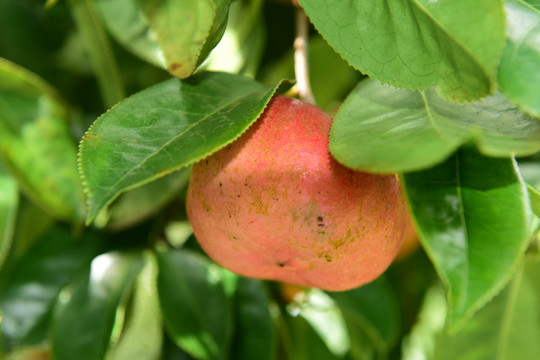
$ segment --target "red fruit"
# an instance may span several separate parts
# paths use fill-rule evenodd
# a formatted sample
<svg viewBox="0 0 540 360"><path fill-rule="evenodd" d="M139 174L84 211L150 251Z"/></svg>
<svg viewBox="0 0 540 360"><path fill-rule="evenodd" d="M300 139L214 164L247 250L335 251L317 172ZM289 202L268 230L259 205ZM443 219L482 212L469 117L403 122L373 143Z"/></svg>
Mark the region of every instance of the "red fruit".
<svg viewBox="0 0 540 360"><path fill-rule="evenodd" d="M220 265L241 275L258 278L279 280L299 285L331 290L345 290L360 286L378 277L390 264L400 247L406 222L407 215L399 181L395 175L378 175L352 171L337 163L329 153L327 141L332 119L319 108L291 98L277 96L271 102L258 121L235 142L194 165L187 199L188 215L195 235L203 249Z"/></svg>

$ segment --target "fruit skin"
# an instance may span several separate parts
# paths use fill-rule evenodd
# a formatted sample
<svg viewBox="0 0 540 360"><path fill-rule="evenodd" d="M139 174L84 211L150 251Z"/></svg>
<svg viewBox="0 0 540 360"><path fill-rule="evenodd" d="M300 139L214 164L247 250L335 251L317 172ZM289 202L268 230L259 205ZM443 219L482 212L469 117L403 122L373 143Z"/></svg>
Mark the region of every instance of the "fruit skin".
<svg viewBox="0 0 540 360"><path fill-rule="evenodd" d="M414 222L413 221L411 216L409 214L403 237L403 242L401 247L398 253L395 258L395 261L399 261L403 260L408 257L416 250L420 247L420 243Z"/></svg>
<svg viewBox="0 0 540 360"><path fill-rule="evenodd" d="M329 153L327 140L332 118L316 107L288 97L278 96L272 99L262 116L236 141L194 165L187 197L187 212L195 235L201 246L214 261L233 272L249 277L278 280L299 285L337 291L355 288L376 278L387 268L400 248L407 215L399 181L395 175L378 175L352 171L337 163Z"/></svg>

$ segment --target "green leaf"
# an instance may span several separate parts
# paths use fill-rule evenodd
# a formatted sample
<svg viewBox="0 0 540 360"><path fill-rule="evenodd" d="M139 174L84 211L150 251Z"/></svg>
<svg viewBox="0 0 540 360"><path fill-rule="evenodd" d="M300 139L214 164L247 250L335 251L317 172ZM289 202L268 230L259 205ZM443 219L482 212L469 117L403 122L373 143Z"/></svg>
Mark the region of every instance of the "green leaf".
<svg viewBox="0 0 540 360"><path fill-rule="evenodd" d="M108 38L97 15L97 10L93 1L83 0L67 0L68 4L80 38L92 65L105 106L109 108L125 97L125 93L117 64Z"/></svg>
<svg viewBox="0 0 540 360"><path fill-rule="evenodd" d="M138 0L94 0L96 7L105 27L114 38L128 50L150 63L160 67L166 68L159 46L154 37L148 22L145 17Z"/></svg>
<svg viewBox="0 0 540 360"><path fill-rule="evenodd" d="M264 23L262 17L262 10L263 0L239 0L234 2L230 5L227 27L220 42L209 55L207 61L200 67L206 70L242 74L254 78L257 72L259 63L263 54L266 37Z"/></svg>
<svg viewBox="0 0 540 360"><path fill-rule="evenodd" d="M159 46L166 65L170 73L182 79L190 76L217 44L225 31L229 4L229 0L200 0L196 1L188 0L141 0L140 5Z"/></svg>
<svg viewBox="0 0 540 360"><path fill-rule="evenodd" d="M149 88L125 100L99 118L84 136L80 148L80 169L88 195L88 221L92 220L98 212L123 192L149 182L200 160L233 141L249 127L260 115L279 85L265 87L256 82L240 76L222 73L200 73L186 80L171 79Z"/></svg>
<svg viewBox="0 0 540 360"><path fill-rule="evenodd" d="M501 58L498 73L498 80L501 91L524 110L532 115L540 117L540 44L537 40L540 36L540 7L534 8L531 1L507 0L506 6L508 29L508 37L506 47Z"/></svg>
<svg viewBox="0 0 540 360"><path fill-rule="evenodd" d="M13 239L14 233L15 222L18 206L19 199L17 186L15 182L5 170L0 162L0 271L7 256Z"/></svg>
<svg viewBox="0 0 540 360"><path fill-rule="evenodd" d="M288 305L287 310L294 316L298 315L305 319L319 336L330 352L337 357L343 357L351 349L351 340L345 324L345 320L341 311L334 300L326 293L318 289L310 289L307 293L306 298L301 302L293 302Z"/></svg>
<svg viewBox="0 0 540 360"><path fill-rule="evenodd" d="M170 174L137 188L124 193L108 208L101 214L96 221L96 226L106 226L107 229L117 231L133 225L151 216L159 210L176 196L182 188L186 187L189 181L190 173L191 168L185 168L177 172Z"/></svg>
<svg viewBox="0 0 540 360"><path fill-rule="evenodd" d="M472 104L462 105L443 101L433 89L422 92L416 92L396 89L370 80L362 81L349 96L335 117L330 136L330 149L335 158L341 163L351 168L383 173L402 172L420 170L441 162L448 157L462 144L473 141L482 153L489 156L502 157L530 155L540 150L540 121L522 113L503 96L498 94Z"/></svg>
<svg viewBox="0 0 540 360"><path fill-rule="evenodd" d="M458 359L462 360L485 359L493 359L504 360L519 359L530 360L537 359L540 352L540 306L540 276L540 261L529 256L511 282L503 291L475 315L463 330L453 336L446 333L439 334L435 359L448 360Z"/></svg>
<svg viewBox="0 0 540 360"><path fill-rule="evenodd" d="M69 131L67 108L58 98L54 90L33 74L6 60L0 59L0 154L4 164L28 197L58 218L75 222L82 221L84 214L84 203L81 183L77 171L76 148Z"/></svg>
<svg viewBox="0 0 540 360"><path fill-rule="evenodd" d="M149 360L158 359L161 352L163 337L162 321L157 288L157 265L155 257L148 252L145 257L145 265L141 272L136 279L132 306L126 322L126 326L115 349L110 354L106 359L113 360Z"/></svg>
<svg viewBox="0 0 540 360"><path fill-rule="evenodd" d="M256 359L265 360L269 360L274 359L275 345L275 337L273 324L270 312L270 304L264 288L260 280L250 279L239 276L235 298L235 311L236 319L235 333L230 358L237 360L248 360L253 359L254 354L258 354Z"/></svg>
<svg viewBox="0 0 540 360"><path fill-rule="evenodd" d="M56 304L51 334L54 359L58 360L71 359L89 360L102 359L108 349L117 309L122 297L128 290L141 267L141 258L138 254L132 253L108 252L93 259L90 268L85 268L76 275L67 287L63 289Z"/></svg>
<svg viewBox="0 0 540 360"><path fill-rule="evenodd" d="M335 292L330 294L336 301L340 308L351 332L364 334L368 341L381 357L387 356L398 338L400 328L398 304L396 300L396 296L389 285L384 278L380 277L374 281L361 287L351 290L343 292ZM354 337L352 343L353 351L359 351L354 349L356 344Z"/></svg>
<svg viewBox="0 0 540 360"><path fill-rule="evenodd" d="M530 185L528 185L528 191L531 204L531 207L534 214L538 217L540 217L540 192L536 189Z"/></svg>
<svg viewBox="0 0 540 360"><path fill-rule="evenodd" d="M415 219L417 228L422 244L447 288L449 312L448 324L452 330L459 328L470 316L498 292L507 281L522 257L529 240L530 230L530 211L525 187L517 171L515 162L510 159L497 159L484 157L471 148L464 148L440 165L420 172L404 174L402 178L409 205Z"/></svg>
<svg viewBox="0 0 540 360"><path fill-rule="evenodd" d="M192 356L198 359L226 359L232 334L232 317L230 305L225 294L221 278L222 274L219 268L198 254L185 251L170 250L157 254L159 270L158 281L158 288L163 316L168 332L178 345Z"/></svg>
<svg viewBox="0 0 540 360"><path fill-rule="evenodd" d="M294 317L287 317L287 321L290 328L290 334L287 334L289 337L290 346L288 359L295 360L332 360L343 359L343 356L336 355L331 352L322 340L320 336L307 321L305 318L298 316Z"/></svg>
<svg viewBox="0 0 540 360"><path fill-rule="evenodd" d="M498 0L461 1L449 0L403 0L376 2L365 0L346 0L330 2L326 0L299 0L302 6L317 29L335 50L354 67L371 77L398 87L414 89L425 89L437 84L444 98L462 102L474 100L491 93L496 89L496 69L505 41L505 22L502 2Z"/></svg>
<svg viewBox="0 0 540 360"><path fill-rule="evenodd" d="M0 294L0 306L3 318L1 323L3 333L12 345L35 344L42 342L45 338L47 328L52 309L60 290L68 281L77 269L89 263L91 258L96 252L96 241L92 236L77 242L73 237L69 228L55 227L45 234L14 266L8 275L8 279Z"/></svg>

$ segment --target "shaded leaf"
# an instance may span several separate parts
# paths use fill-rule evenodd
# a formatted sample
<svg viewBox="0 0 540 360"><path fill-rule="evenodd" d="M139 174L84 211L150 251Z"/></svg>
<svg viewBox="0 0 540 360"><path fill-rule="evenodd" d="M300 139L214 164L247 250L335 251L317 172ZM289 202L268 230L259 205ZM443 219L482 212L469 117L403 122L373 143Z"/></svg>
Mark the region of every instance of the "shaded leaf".
<svg viewBox="0 0 540 360"><path fill-rule="evenodd" d="M0 59L0 155L5 165L27 196L56 217L80 223L84 215L84 205L82 189L77 171L76 148L69 131L66 107L58 98L53 90L38 77L10 62Z"/></svg>
<svg viewBox="0 0 540 360"><path fill-rule="evenodd" d="M158 281L158 290L165 324L171 337L181 348L197 359L225 359L228 351L232 333L232 315L230 305L225 294L221 278L222 274L219 268L198 254L185 251L170 250L157 253L159 270Z"/></svg>
<svg viewBox="0 0 540 360"><path fill-rule="evenodd" d="M444 98L460 101L474 100L493 92L496 87L496 69L505 41L504 15L502 3L497 0L461 1L449 0L405 0L378 2L363 0L346 0L330 2L326 0L299 0L301 4L317 29L335 50L354 67L371 77L398 87L414 89L425 89L437 84Z"/></svg>
<svg viewBox="0 0 540 360"><path fill-rule="evenodd" d="M532 360L537 359L540 352L540 293L540 260L531 257L526 260L508 286L497 296L474 316L466 326L457 335L440 334L438 340L435 359L446 359L451 360L459 358L464 360L483 359L493 359L508 360L515 359Z"/></svg>
<svg viewBox="0 0 540 360"><path fill-rule="evenodd" d="M15 222L18 206L19 199L17 186L15 182L5 170L0 162L0 271L9 251L13 239L14 233Z"/></svg>
<svg viewBox="0 0 540 360"><path fill-rule="evenodd" d="M294 317L287 317L290 334L290 347L288 357L288 359L295 360L326 360L343 359L343 357L333 354L324 343L319 335L307 321L305 318L298 316Z"/></svg>
<svg viewBox="0 0 540 360"><path fill-rule="evenodd" d="M45 339L47 329L53 306L61 289L69 280L77 269L88 264L96 252L96 243L94 238L90 236L82 241L76 241L73 237L70 230L62 227L55 227L45 234L12 268L0 294L0 307L2 311L2 332L11 345L37 344Z"/></svg>
<svg viewBox="0 0 540 360"><path fill-rule="evenodd" d="M269 360L274 359L275 345L275 337L273 324L270 312L270 304L261 281L242 277L239 277L234 302L236 315L235 328L235 333L230 358L237 360L249 360L253 358L254 354L257 354L257 359L264 360Z"/></svg>
<svg viewBox="0 0 540 360"><path fill-rule="evenodd" d="M103 359L108 348L118 306L122 297L130 287L141 266L141 258L138 254L130 253L111 252L100 255L93 259L90 268L85 268L76 275L67 287L63 289L56 304L51 335L54 360L73 359L88 360ZM74 334L74 336L67 336L67 334Z"/></svg>
<svg viewBox="0 0 540 360"><path fill-rule="evenodd" d="M184 168L177 172L170 174L137 188L124 193L108 208L100 215L96 221L96 226L106 226L108 229L117 231L126 228L139 222L149 217L158 211L179 193L178 192L188 184L190 175L190 168Z"/></svg>
<svg viewBox="0 0 540 360"><path fill-rule="evenodd" d="M534 8L533 1L507 0L506 7L508 30L508 37L506 47L501 58L498 73L498 81L502 92L525 111L540 118L540 44L538 40L540 36L540 7Z"/></svg>
<svg viewBox="0 0 540 360"><path fill-rule="evenodd" d="M220 40L226 28L229 0L200 0L196 1L188 0L140 0L142 10L149 24L163 55L167 67L170 73L180 78L188 78Z"/></svg>
<svg viewBox="0 0 540 360"><path fill-rule="evenodd" d="M351 340L349 336L343 315L336 303L328 294L318 289L311 289L306 293L306 297L300 302L293 302L288 305L287 310L294 316L300 316L305 319L319 336L330 352L337 357L343 357L351 349Z"/></svg>
<svg viewBox="0 0 540 360"><path fill-rule="evenodd" d="M88 195L88 215L87 220L91 221L99 211L113 200L122 192L129 190L187 166L209 155L223 146L233 141L251 125L259 116L279 85L266 87L244 77L222 73L202 73L185 80L171 79L149 88L125 100L99 118L85 135L80 147L80 168Z"/></svg>
<svg viewBox="0 0 540 360"><path fill-rule="evenodd" d="M381 356L387 356L398 338L400 328L398 304L395 295L389 285L384 278L380 277L374 281L361 287L351 290L343 292L335 292L330 294L336 301L342 312L350 332L361 335L366 338L364 341L372 345L373 349ZM355 348L355 341L352 341L352 347Z"/></svg>
<svg viewBox="0 0 540 360"><path fill-rule="evenodd" d="M515 162L510 159L497 159L484 157L471 148L463 148L445 162L433 168L419 172L404 174L402 178L409 205L414 217L421 242L447 288L449 309L448 324L453 331L498 292L506 282L522 257L528 243L530 231L528 201L525 187L517 171Z"/></svg>
<svg viewBox="0 0 540 360"><path fill-rule="evenodd" d="M93 1L81 0L67 0L71 13L77 29L77 33L87 55L90 59L90 63L99 86L100 94L107 109L125 97L123 85L111 45L107 36L97 15L97 10Z"/></svg>
<svg viewBox="0 0 540 360"><path fill-rule="evenodd" d="M460 105L443 101L432 89L424 92L415 92L396 89L370 80L362 82L348 97L335 118L330 135L330 150L339 162L351 168L384 173L413 171L429 167L441 162L449 156L461 145L471 141L475 143L481 152L489 156L504 157L530 155L540 150L540 121L522 113L503 96L499 94L469 105Z"/></svg>
<svg viewBox="0 0 540 360"><path fill-rule="evenodd" d="M158 359L161 353L163 338L162 320L157 288L157 264L155 259L152 254L147 253L145 257L145 264L143 269L136 279L133 298L133 302L125 328L117 345L107 358L111 360L149 360Z"/></svg>

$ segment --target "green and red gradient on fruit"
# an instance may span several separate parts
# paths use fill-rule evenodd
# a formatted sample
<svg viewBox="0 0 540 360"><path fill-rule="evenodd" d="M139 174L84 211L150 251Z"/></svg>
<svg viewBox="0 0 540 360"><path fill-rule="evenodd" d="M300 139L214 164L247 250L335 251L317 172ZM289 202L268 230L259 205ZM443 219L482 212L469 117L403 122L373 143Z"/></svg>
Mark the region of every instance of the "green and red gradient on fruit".
<svg viewBox="0 0 540 360"><path fill-rule="evenodd" d="M328 137L332 119L315 106L282 95L273 98L262 115L252 127L233 143L194 165L187 201L188 215L196 237L207 254L223 267L244 276L283 281L299 285L337 291L358 287L378 277L391 263L400 248L407 219L406 207L398 178L394 175L379 175L354 171L337 163L328 151Z"/></svg>

